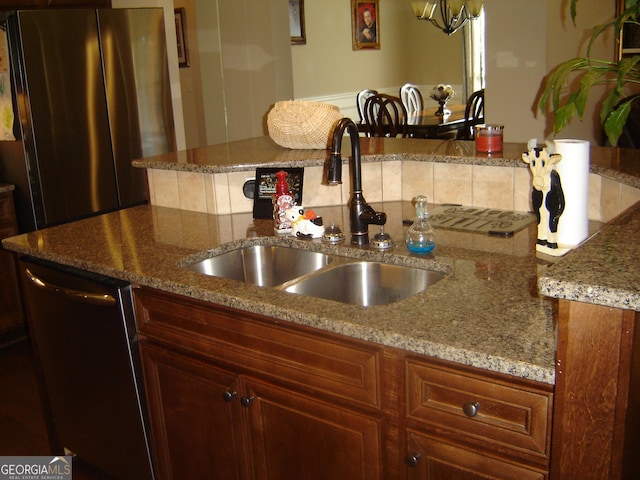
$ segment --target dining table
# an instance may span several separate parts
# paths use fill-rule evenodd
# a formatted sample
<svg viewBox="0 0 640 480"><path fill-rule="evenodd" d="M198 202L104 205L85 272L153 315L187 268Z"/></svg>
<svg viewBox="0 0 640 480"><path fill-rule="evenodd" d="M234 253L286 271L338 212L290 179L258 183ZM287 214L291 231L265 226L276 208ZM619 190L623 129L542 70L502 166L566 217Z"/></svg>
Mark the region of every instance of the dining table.
<svg viewBox="0 0 640 480"><path fill-rule="evenodd" d="M435 114L440 107L433 107L425 109L415 113L411 113L407 116L406 135L413 138L437 139L456 138L459 131L464 128L466 104L456 104L454 105L448 105L446 109L447 113L444 116ZM368 135L369 130L366 123L362 122L358 124L360 131ZM474 123L482 123L482 118Z"/></svg>
<svg viewBox="0 0 640 480"><path fill-rule="evenodd" d="M443 116L435 115L439 107L428 108L414 114L409 114L407 122L407 135L411 137L420 138L439 138L456 137L459 130L464 127L466 104L457 104L455 105L449 105L445 108L449 112Z"/></svg>

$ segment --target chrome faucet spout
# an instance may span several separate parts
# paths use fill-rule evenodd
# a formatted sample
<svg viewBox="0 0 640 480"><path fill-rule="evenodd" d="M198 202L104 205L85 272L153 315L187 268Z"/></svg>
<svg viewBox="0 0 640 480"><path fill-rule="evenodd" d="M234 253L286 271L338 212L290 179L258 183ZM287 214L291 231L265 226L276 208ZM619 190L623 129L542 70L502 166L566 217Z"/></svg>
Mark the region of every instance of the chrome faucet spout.
<svg viewBox="0 0 640 480"><path fill-rule="evenodd" d="M361 154L360 138L357 127L353 121L348 118L342 118L336 125L332 136L331 153L328 159L326 171L328 184L342 184L342 160L341 155L342 139L346 130L349 134L351 143L351 156L349 160L351 193L349 203L350 217L351 243L357 245L365 245L369 243L368 224L385 225L387 215L383 212L377 212L365 201L362 191Z"/></svg>

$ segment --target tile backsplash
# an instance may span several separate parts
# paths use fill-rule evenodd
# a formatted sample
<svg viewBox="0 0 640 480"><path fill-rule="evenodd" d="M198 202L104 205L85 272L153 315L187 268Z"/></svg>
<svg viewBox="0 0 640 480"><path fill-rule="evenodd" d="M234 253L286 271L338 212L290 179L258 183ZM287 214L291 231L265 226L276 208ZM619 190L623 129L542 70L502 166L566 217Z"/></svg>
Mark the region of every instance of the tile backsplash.
<svg viewBox="0 0 640 480"><path fill-rule="evenodd" d="M362 179L364 195L368 202L386 202L410 200L418 194L425 194L432 203L457 203L470 206L525 211L530 211L530 177L528 168L491 166L394 160L382 162L366 162L362 164ZM253 201L243 195L242 185L254 176L253 171L224 173L179 172L168 170L148 169L150 203L154 205L213 214L247 213L252 211ZM636 202L640 200L640 190L592 173L589 184L589 219L606 222ZM322 183L323 168L319 166L305 167L302 203L308 207L334 206L346 204L349 197L349 168L344 164L342 186L327 186Z"/></svg>

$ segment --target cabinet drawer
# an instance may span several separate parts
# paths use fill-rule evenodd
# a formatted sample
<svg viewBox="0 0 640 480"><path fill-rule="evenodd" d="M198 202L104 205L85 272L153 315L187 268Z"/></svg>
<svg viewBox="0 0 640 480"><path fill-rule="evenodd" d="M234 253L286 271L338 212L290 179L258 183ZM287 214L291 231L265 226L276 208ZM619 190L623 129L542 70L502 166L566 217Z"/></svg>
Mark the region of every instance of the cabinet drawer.
<svg viewBox="0 0 640 480"><path fill-rule="evenodd" d="M485 441L502 451L517 450L531 452L548 460L549 451L552 393L532 386L507 381L501 378L474 374L464 369L459 370L438 364L432 365L409 359L406 362L407 390L407 416L429 429L442 432L465 441Z"/></svg>
<svg viewBox="0 0 640 480"><path fill-rule="evenodd" d="M382 349L307 329L275 319L148 289L135 289L136 319L139 332L149 338L153 338L216 360L225 364L251 370L298 385L302 388L326 392L344 399L380 407L379 379Z"/></svg>
<svg viewBox="0 0 640 480"><path fill-rule="evenodd" d="M548 476L545 470L535 469L522 464L495 457L489 456L484 453L456 446L414 431L408 431L408 444L410 455L407 461L410 466L408 478L419 480L485 479L502 480L546 480Z"/></svg>

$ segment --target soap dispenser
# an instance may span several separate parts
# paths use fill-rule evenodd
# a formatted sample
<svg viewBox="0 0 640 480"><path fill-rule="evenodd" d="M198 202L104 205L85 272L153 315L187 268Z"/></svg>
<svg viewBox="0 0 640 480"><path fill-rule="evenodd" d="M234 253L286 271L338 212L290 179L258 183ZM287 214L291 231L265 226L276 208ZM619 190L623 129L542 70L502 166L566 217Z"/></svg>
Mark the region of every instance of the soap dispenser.
<svg viewBox="0 0 640 480"><path fill-rule="evenodd" d="M423 195L419 195L414 199L415 203L416 217L414 222L407 231L405 237L406 246L412 253L425 254L431 252L435 246L435 232L429 223L427 205L427 197Z"/></svg>

